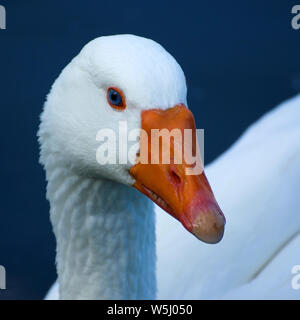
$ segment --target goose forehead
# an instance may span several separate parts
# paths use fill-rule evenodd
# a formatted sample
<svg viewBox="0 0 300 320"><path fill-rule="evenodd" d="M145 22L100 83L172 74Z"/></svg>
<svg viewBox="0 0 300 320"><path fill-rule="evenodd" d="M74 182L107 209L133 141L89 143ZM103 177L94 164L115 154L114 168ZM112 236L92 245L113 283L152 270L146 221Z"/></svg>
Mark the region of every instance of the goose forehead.
<svg viewBox="0 0 300 320"><path fill-rule="evenodd" d="M186 103L186 86L184 73L179 65L173 57L161 46L152 40L130 35L115 36L101 37L94 40L85 46L80 55L88 64L89 71L92 75L96 85L105 87L106 86L113 85L122 89L128 100L140 108L149 108L149 106L157 108L170 107L178 103Z"/></svg>

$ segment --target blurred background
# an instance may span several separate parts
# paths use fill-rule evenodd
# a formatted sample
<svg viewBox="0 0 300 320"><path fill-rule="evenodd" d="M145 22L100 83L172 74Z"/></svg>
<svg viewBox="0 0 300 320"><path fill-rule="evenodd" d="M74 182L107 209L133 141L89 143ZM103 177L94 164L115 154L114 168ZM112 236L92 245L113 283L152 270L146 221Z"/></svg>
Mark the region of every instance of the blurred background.
<svg viewBox="0 0 300 320"><path fill-rule="evenodd" d="M186 74L188 85L188 103L195 116L198 128L205 128L205 162L209 163L229 147L252 122L284 100L300 92L300 31L291 28L291 10L296 1L261 1L257 0L241 1L117 1L76 1L0 0L0 5L5 5L7 17L7 30L0 30L0 99L1 125L0 192L1 196L0 211L0 265L5 266L7 273L7 290L0 290L0 299L41 299L56 278L55 263L55 242L49 219L49 205L45 198L45 179L44 172L38 161L39 151L36 135L43 104L51 85L62 69L90 39L104 35L130 33L151 38L165 47L178 61Z"/></svg>

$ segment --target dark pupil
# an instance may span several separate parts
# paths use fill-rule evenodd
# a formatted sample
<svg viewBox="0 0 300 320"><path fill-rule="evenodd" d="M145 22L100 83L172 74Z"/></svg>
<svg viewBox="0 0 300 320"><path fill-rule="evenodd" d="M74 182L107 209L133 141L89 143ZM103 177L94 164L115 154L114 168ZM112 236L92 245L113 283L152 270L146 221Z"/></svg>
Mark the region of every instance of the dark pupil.
<svg viewBox="0 0 300 320"><path fill-rule="evenodd" d="M114 90L111 90L110 93L109 98L110 96L111 103L115 105L120 105L122 100L120 94Z"/></svg>

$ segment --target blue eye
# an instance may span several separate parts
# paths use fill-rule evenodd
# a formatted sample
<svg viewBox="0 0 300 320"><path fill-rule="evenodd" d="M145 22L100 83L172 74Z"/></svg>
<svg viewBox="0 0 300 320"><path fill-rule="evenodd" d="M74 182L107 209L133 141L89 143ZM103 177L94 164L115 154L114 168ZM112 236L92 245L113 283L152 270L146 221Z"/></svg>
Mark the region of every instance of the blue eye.
<svg viewBox="0 0 300 320"><path fill-rule="evenodd" d="M109 99L111 104L118 106L122 103L122 98L120 94L116 91L112 89L110 89L108 95Z"/></svg>
<svg viewBox="0 0 300 320"><path fill-rule="evenodd" d="M108 102L110 105L112 107L120 110L125 109L126 105L125 106L125 101L124 97L122 93L119 89L115 88L109 88L107 92L107 98Z"/></svg>

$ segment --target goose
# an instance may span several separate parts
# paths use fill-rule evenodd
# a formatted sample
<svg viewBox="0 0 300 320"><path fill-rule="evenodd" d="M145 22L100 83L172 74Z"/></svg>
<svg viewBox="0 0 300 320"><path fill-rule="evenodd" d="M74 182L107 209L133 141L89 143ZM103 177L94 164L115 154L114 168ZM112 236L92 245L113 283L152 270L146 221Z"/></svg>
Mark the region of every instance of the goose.
<svg viewBox="0 0 300 320"><path fill-rule="evenodd" d="M97 38L87 45L57 79L48 97L42 117L39 133L41 148L41 161L45 168L48 184L46 193L51 205L50 215L57 241L57 261L58 280L48 292L46 299L71 298L78 299L87 298L100 299L111 298L208 299L237 299L300 298L299 290L292 289L292 267L300 263L297 253L300 243L300 216L296 214L300 203L297 193L299 189L300 165L300 131L297 122L300 115L300 95L277 107L251 126L233 146L205 169L216 196L227 217L225 237L221 241L225 220L218 205L214 206L220 225L218 232L207 225L192 234L188 232L171 215L165 213L166 207L156 201L154 214L151 201L130 187L135 183L128 174L132 169L118 166L102 168L91 166L95 158L95 145L92 153L87 153L89 144L95 142L95 131L101 126L112 126L123 115L131 121L136 118L136 126L141 123L140 114L149 109L171 110L182 103L186 106L186 88L183 72L176 62L161 46L150 40L130 35ZM120 88L130 103L122 113L110 109L101 90L105 91L111 85ZM207 242L220 242L214 245L199 242L198 238ZM90 84L97 93L92 93ZM207 239L207 229L211 235Z"/></svg>
<svg viewBox="0 0 300 320"><path fill-rule="evenodd" d="M185 77L181 68L173 57L157 43L149 39L131 35L116 35L97 38L86 45L81 51L65 68L54 83L44 105L38 134L40 146L40 161L46 170L47 198L50 203L50 218L56 239L56 262L58 278L60 299L155 299L157 290L156 272L155 217L153 202L157 204L182 223L183 227L197 238L211 244L219 242L224 234L225 218L214 196L204 172L196 143L194 118L187 106ZM190 129L194 137L190 143L171 141L166 148L174 154L171 163L155 162L143 163L139 160L144 150L151 159L156 154L151 140L146 139L142 132L151 135L153 129L177 129L181 134ZM124 148L123 133L120 123L128 129L128 136L138 131L140 139L127 140L131 161L124 161L120 152L110 151ZM184 150L191 154L196 154L195 163L176 162L175 157ZM120 133L111 139L103 134ZM116 152L115 163L109 160ZM196 168L201 170L195 174L190 173ZM102 153L103 146L108 148Z"/></svg>

